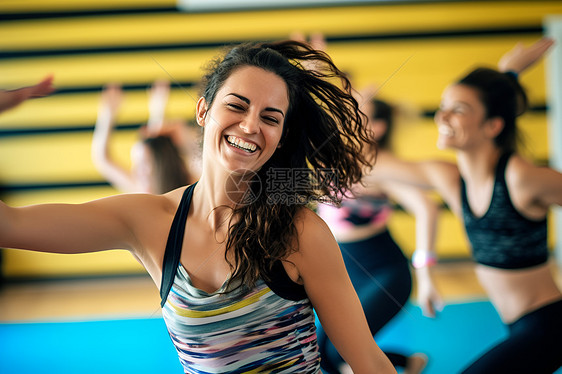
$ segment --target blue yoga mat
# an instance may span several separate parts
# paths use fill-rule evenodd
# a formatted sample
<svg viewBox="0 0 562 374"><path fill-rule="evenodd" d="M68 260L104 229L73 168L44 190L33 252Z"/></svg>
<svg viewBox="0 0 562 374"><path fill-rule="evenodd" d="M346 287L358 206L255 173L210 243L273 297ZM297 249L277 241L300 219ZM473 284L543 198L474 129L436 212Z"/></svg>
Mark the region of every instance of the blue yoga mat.
<svg viewBox="0 0 562 374"><path fill-rule="evenodd" d="M177 355L161 318L49 323L0 323L0 373L5 374L114 374L139 374L182 373ZM448 304L435 320L423 317L418 306L409 305L376 336L377 343L385 350L408 354L415 352L424 352L431 358L424 374L456 374L468 363L506 336L507 332L491 304L487 300L467 303Z"/></svg>
<svg viewBox="0 0 562 374"><path fill-rule="evenodd" d="M161 318L147 319L116 320L77 322L43 323L0 324L0 374L35 374L39 373L52 374L122 374L133 373L138 374L183 373L177 354Z"/></svg>
<svg viewBox="0 0 562 374"><path fill-rule="evenodd" d="M507 329L502 323L496 311L488 301L448 304L434 319L423 317L420 307L409 305L387 325L382 329L376 337L377 342L383 350L409 355L415 352L423 352L430 358L424 373L431 374L459 373L467 365L498 342L507 337Z"/></svg>
<svg viewBox="0 0 562 374"><path fill-rule="evenodd" d="M429 362L423 374L450 374L459 373L468 365L492 347L507 337L508 333L507 327L502 323L499 316L489 301L477 301L468 303L449 304L438 315L434 320L423 316L420 307L409 305L379 332L376 338L378 344L384 350L407 354L422 352L429 356ZM555 373L562 374L562 368Z"/></svg>

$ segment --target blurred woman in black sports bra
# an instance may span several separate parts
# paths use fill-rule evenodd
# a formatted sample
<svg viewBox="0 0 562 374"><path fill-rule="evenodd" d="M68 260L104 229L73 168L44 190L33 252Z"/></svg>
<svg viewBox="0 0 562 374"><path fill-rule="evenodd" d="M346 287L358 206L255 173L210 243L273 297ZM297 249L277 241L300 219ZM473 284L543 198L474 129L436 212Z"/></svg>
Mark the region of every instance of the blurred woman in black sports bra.
<svg viewBox="0 0 562 374"><path fill-rule="evenodd" d="M435 116L439 134L437 147L456 150L457 164L433 161L414 163L381 163L367 179L408 175L403 181L434 188L440 193L446 202L463 220L477 265L476 270L479 280L509 331L509 337L486 352L466 369L464 373L551 373L562 365L562 294L554 279L548 264L546 217L550 206L562 206L562 173L546 167L537 167L516 153L516 118L525 111L527 104L525 92L517 81L517 75L540 59L553 43L551 39L544 38L528 48L518 45L500 60L499 71L487 68L477 68L444 90L440 107Z"/></svg>

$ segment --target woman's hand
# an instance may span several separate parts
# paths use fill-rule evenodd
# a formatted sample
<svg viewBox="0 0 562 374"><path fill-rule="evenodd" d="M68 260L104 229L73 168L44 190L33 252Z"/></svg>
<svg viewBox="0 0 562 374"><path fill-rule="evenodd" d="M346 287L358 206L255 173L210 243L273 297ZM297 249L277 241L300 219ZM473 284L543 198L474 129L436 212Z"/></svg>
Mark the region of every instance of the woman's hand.
<svg viewBox="0 0 562 374"><path fill-rule="evenodd" d="M423 315L427 317L435 318L437 313L438 312L442 311L444 305L440 294L431 276L430 267L424 267L416 270L417 290L417 301L422 310Z"/></svg>
<svg viewBox="0 0 562 374"><path fill-rule="evenodd" d="M147 122L147 132L144 136L157 136L162 131L165 118L165 110L168 102L170 91L170 82L163 80L157 80L152 86L149 92L149 102L148 106L149 112L149 118Z"/></svg>
<svg viewBox="0 0 562 374"><path fill-rule="evenodd" d="M111 127L114 123L114 119L117 114L120 107L123 99L123 95L121 87L117 84L108 84L103 90L101 96L98 113L98 121L97 126L101 125L105 125ZM103 120L99 119L103 118Z"/></svg>
<svg viewBox="0 0 562 374"><path fill-rule="evenodd" d="M31 98L36 98L46 96L52 93L55 89L52 83L54 78L51 74L38 83L32 86L25 87L14 90L0 90L0 112L13 108L22 103L22 102Z"/></svg>
<svg viewBox="0 0 562 374"><path fill-rule="evenodd" d="M554 44L554 40L546 37L545 37L526 48L522 43L518 43L515 47L502 56L498 63L498 69L503 72L512 71L519 74L539 61L549 48Z"/></svg>

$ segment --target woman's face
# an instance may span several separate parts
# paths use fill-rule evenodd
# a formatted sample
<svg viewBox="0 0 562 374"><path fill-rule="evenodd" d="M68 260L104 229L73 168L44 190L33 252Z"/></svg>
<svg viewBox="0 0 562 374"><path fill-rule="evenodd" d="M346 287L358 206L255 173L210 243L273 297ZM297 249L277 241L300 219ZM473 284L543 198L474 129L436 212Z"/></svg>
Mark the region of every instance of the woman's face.
<svg viewBox="0 0 562 374"><path fill-rule="evenodd" d="M271 72L252 66L244 66L234 71L218 91L210 109L204 98L200 99L197 105L197 120L200 125L205 127L203 154L204 160L215 160L230 172L256 171L264 165L270 158L278 147L281 137L285 118L289 105L289 101L287 85L282 78Z"/></svg>
<svg viewBox="0 0 562 374"><path fill-rule="evenodd" d="M435 119L438 129L438 135L437 146L441 149L448 149L467 150L478 146L482 141L490 139L486 136L485 129L488 121L486 118L486 110L475 89L461 84L456 84L450 86L444 91L439 109L435 115Z"/></svg>

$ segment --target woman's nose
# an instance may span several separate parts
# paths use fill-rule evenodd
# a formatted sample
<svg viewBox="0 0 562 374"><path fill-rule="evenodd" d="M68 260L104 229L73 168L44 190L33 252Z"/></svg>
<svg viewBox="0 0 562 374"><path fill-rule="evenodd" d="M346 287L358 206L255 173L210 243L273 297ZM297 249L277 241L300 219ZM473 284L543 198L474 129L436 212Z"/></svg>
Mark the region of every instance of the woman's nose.
<svg viewBox="0 0 562 374"><path fill-rule="evenodd" d="M260 133L259 132L260 125L259 123L259 119L257 119L252 116L248 116L240 123L240 127L245 133L250 134Z"/></svg>
<svg viewBox="0 0 562 374"><path fill-rule="evenodd" d="M435 122L438 122L444 120L448 117L449 112L445 110L441 109L438 109L435 113L434 118Z"/></svg>

